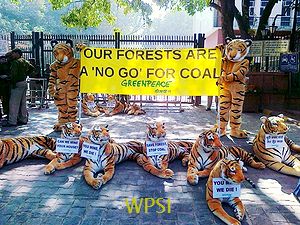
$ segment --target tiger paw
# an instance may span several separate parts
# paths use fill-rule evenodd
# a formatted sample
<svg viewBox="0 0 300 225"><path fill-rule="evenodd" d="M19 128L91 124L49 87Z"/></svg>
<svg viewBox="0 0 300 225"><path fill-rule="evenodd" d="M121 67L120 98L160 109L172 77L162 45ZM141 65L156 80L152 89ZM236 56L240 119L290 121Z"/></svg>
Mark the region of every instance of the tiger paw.
<svg viewBox="0 0 300 225"><path fill-rule="evenodd" d="M54 131L62 131L62 125L58 123L54 125L53 128Z"/></svg>
<svg viewBox="0 0 300 225"><path fill-rule="evenodd" d="M162 171L162 177L165 178L171 178L174 174L174 172L170 169L166 169Z"/></svg>
<svg viewBox="0 0 300 225"><path fill-rule="evenodd" d="M243 130L235 129L231 129L230 134L230 136L237 138L242 138L240 139L247 138L248 138L248 134L247 131Z"/></svg>
<svg viewBox="0 0 300 225"><path fill-rule="evenodd" d="M252 166L253 168L260 169L265 169L265 167L266 167L264 163L260 162L255 162Z"/></svg>
<svg viewBox="0 0 300 225"><path fill-rule="evenodd" d="M244 217L244 213L237 209L234 210L234 211L236 218L240 221L242 221Z"/></svg>
<svg viewBox="0 0 300 225"><path fill-rule="evenodd" d="M188 157L184 158L182 160L182 164L185 168L187 166L188 162Z"/></svg>
<svg viewBox="0 0 300 225"><path fill-rule="evenodd" d="M187 175L187 180L189 184L193 185L197 185L198 183L199 178L198 177L197 175Z"/></svg>
<svg viewBox="0 0 300 225"><path fill-rule="evenodd" d="M55 172L55 169L53 165L46 165L44 170L44 174L47 175L51 174Z"/></svg>
<svg viewBox="0 0 300 225"><path fill-rule="evenodd" d="M103 182L102 177L101 178L97 178L92 181L91 184L92 187L97 190L102 186Z"/></svg>

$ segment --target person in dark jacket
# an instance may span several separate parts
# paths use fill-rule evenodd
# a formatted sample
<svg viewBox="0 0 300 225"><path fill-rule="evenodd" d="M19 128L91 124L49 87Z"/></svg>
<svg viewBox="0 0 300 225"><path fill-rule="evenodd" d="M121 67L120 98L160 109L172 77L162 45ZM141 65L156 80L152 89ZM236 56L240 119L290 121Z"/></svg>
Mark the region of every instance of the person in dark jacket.
<svg viewBox="0 0 300 225"><path fill-rule="evenodd" d="M27 75L32 73L36 69L29 62L22 57L22 50L18 49L13 49L9 54L10 65L11 87L11 93L9 103L9 115L8 122L2 126L8 127L13 126L27 124L28 120L28 112L26 104L26 99L27 83L26 79Z"/></svg>
<svg viewBox="0 0 300 225"><path fill-rule="evenodd" d="M9 106L10 88L10 74L9 76L10 65L6 57L3 55L4 56L0 56L0 96L2 107L3 113L4 115L8 115L9 113ZM0 119L3 117L2 112L0 109Z"/></svg>

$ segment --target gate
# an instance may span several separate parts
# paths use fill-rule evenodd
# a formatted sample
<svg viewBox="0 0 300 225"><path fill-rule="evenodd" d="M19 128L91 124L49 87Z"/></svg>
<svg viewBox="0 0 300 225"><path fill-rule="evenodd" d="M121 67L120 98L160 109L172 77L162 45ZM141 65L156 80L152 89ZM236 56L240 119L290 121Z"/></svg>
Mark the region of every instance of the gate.
<svg viewBox="0 0 300 225"><path fill-rule="evenodd" d="M50 44L51 40L55 39L59 42L64 42L68 39L72 39L75 44L81 41L87 42L89 46L93 47L112 48L138 48L142 49L153 48L167 49L178 48L199 48L204 47L205 34L195 34L191 36L171 36L149 35L121 35L119 31L112 35L61 35L45 34L42 32L34 32L30 35L18 35L13 32L10 33L11 49L18 47L23 50L23 54L25 59L35 58L37 64L41 69L41 74L46 78L46 65L51 64L54 60L52 52L52 48ZM199 105L201 101L201 97L196 97L186 96L182 97L164 96L132 96L130 101L139 102L140 104L149 103L165 103L168 109L171 103L177 105L179 104L181 111L181 103L186 103ZM44 87L43 90L47 90Z"/></svg>

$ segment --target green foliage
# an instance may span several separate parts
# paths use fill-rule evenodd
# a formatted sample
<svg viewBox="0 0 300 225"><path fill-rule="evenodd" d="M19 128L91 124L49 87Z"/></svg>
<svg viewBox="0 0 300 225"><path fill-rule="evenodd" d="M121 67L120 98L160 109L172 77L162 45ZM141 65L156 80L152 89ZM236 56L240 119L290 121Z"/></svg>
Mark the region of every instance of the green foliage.
<svg viewBox="0 0 300 225"><path fill-rule="evenodd" d="M181 11L185 11L190 15L194 15L196 12L201 11L206 7L209 5L210 1L208 0L154 0L154 2L162 8L164 8L168 9L169 8L175 10Z"/></svg>

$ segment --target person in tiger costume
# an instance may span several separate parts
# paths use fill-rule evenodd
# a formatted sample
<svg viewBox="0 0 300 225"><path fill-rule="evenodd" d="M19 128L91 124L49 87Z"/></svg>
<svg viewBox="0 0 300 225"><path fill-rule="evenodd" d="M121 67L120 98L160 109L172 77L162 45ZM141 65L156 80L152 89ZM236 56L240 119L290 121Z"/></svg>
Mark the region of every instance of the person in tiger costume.
<svg viewBox="0 0 300 225"><path fill-rule="evenodd" d="M235 160L221 159L215 166L211 172L209 176L208 180L206 184L206 200L209 208L216 217L220 218L224 222L229 225L240 225L244 217L245 213L245 208L240 198L238 197L220 198L213 198L213 178L222 178L229 183L238 184L242 183L245 179L243 172L243 164L241 161ZM222 206L222 202L228 203L234 210L235 216L236 218L232 217L226 213Z"/></svg>
<svg viewBox="0 0 300 225"><path fill-rule="evenodd" d="M285 135L288 130L288 127L285 123L283 114L279 114L281 115L268 117L264 116L260 117L262 124L253 142L253 150L257 158L260 160L269 168L284 174L300 177L300 160L291 154L291 150L300 153L300 146L296 144L286 136L284 136L284 142L282 147L266 148L266 135L273 135L271 136L280 135Z"/></svg>
<svg viewBox="0 0 300 225"><path fill-rule="evenodd" d="M189 158L188 165L187 180L190 184L194 185L198 184L199 177L202 178L208 177L210 173L218 161L225 158L235 159L238 158L247 164L254 168L259 169L264 169L265 165L260 162L256 162L251 154L239 147L234 146L230 147L224 146L220 140L218 135L215 131L211 130L206 130L200 134L193 145Z"/></svg>
<svg viewBox="0 0 300 225"><path fill-rule="evenodd" d="M241 119L245 94L246 76L249 70L249 60L245 58L249 51L252 42L249 38L248 40L225 38L226 46L218 46L216 47L224 51L224 57L222 58L222 62L221 75L217 83L220 89L220 132L222 136L226 134L226 127L229 121L231 127L230 136L238 138L247 138L247 133L245 130L241 130Z"/></svg>
<svg viewBox="0 0 300 225"><path fill-rule="evenodd" d="M82 109L84 114L88 116L97 117L101 114L99 113L101 113L99 108L95 102L95 96L92 94L88 93L83 95L82 104Z"/></svg>
<svg viewBox="0 0 300 225"><path fill-rule="evenodd" d="M77 119L77 98L79 91L80 62L81 60L74 58L73 48L72 50L73 44L72 40L67 40L66 43L60 43L56 40L52 40L51 45L53 49L53 53L55 60L50 66L51 73L50 74L48 86L49 94L54 98L54 102L58 110L58 123L55 124L53 128L56 131L61 131L62 125L68 122L75 122Z"/></svg>
<svg viewBox="0 0 300 225"><path fill-rule="evenodd" d="M87 138L86 137L86 142L99 146L99 153L97 161L91 159L87 159L84 168L83 174L86 181L88 185L92 186L94 189L98 189L112 179L115 171L115 166L116 164L126 160L132 160L136 161L139 157L143 157L142 156L143 143L132 141L126 143L120 144L115 142L111 140L108 128L108 126L94 125ZM99 171L104 171L104 174L97 175Z"/></svg>
<svg viewBox="0 0 300 225"><path fill-rule="evenodd" d="M107 99L108 98L106 107L102 107L100 111L105 113L105 115L110 116L123 113L130 115L138 115L145 114L145 111L138 106L137 104L133 104L131 105L121 100L119 101L116 97L115 95L108 95Z"/></svg>
<svg viewBox="0 0 300 225"><path fill-rule="evenodd" d="M0 168L6 165L11 164L32 156L35 157L45 158L49 160L53 160L56 156L55 150L56 144L55 139L45 136L35 136L33 137L20 137L12 138L0 139Z"/></svg>
<svg viewBox="0 0 300 225"><path fill-rule="evenodd" d="M148 172L152 174L161 178L171 178L174 173L171 169L168 169L168 163L178 158L182 160L182 165L187 166L189 154L193 144L192 142L184 141L174 142L176 141L167 141L168 150L168 154L165 155L147 156L147 149L146 147L147 141L155 142L166 141L166 136L165 123L159 122L155 122L147 125L147 134L146 141L144 145L143 150L144 156L137 159L138 164L144 168Z"/></svg>
<svg viewBox="0 0 300 225"><path fill-rule="evenodd" d="M81 161L81 155L80 150L81 152L81 146L85 138L81 138L82 130L82 125L75 122L67 122L67 123L63 125L62 130L61 138L74 140L78 140L79 138L80 143L78 151L78 153L57 153L55 158L48 164L45 166L44 173L45 175L51 174L55 172L55 170L60 170L68 168L77 164Z"/></svg>

